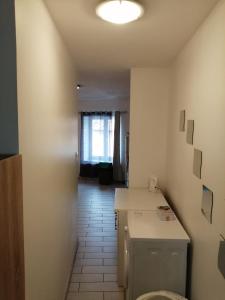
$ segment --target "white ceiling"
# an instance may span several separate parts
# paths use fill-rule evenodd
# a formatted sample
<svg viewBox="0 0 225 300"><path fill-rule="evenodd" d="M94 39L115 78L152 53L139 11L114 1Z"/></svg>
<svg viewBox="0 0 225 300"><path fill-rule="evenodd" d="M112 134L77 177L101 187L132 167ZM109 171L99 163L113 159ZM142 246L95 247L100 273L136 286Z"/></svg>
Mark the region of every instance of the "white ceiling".
<svg viewBox="0 0 225 300"><path fill-rule="evenodd" d="M111 101L116 100L126 101L129 99L130 89L130 71L104 71L98 70L100 71L88 71L80 72L80 76L79 80L81 84L83 84L79 92L79 96L80 100L107 100Z"/></svg>
<svg viewBox="0 0 225 300"><path fill-rule="evenodd" d="M91 75L92 86L99 91L96 93L91 89L86 89L85 93L82 97L96 98L101 96L110 98L110 94L116 94L122 97L126 96L124 91L128 88L121 89L121 85L118 79L122 72L128 71L131 67L163 66L168 65L175 57L205 18L209 13L218 0L145 0L141 1L144 5L146 9L144 17L138 21L125 25L114 25L100 20L95 14L95 7L100 0L45 0L50 12L70 51L74 59L74 63L81 72L81 83L87 87ZM114 92L108 92L107 72L109 74L108 78L112 84ZM107 89L104 91L104 85L100 81L105 78ZM100 89L102 89L102 95L98 94ZM115 73L118 72L118 78Z"/></svg>

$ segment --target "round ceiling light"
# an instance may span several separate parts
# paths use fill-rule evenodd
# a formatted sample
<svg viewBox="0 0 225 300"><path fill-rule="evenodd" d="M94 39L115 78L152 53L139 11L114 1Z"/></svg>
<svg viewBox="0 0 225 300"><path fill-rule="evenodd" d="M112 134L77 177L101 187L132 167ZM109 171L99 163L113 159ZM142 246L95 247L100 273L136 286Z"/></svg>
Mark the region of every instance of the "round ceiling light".
<svg viewBox="0 0 225 300"><path fill-rule="evenodd" d="M144 10L143 6L139 3L135 1L129 0L109 0L101 3L97 6L96 10L96 14L101 18L106 21L116 24L125 24L134 21L138 19L143 15L144 11Z"/></svg>

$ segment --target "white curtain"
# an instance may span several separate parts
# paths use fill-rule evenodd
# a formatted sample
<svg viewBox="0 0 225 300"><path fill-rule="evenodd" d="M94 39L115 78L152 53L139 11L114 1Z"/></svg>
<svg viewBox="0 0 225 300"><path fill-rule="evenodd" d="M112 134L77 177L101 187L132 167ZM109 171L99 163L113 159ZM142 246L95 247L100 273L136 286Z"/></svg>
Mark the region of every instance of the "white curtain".
<svg viewBox="0 0 225 300"><path fill-rule="evenodd" d="M112 117L112 113L82 113L81 122L81 162L84 163L112 162L113 158L114 140L114 118Z"/></svg>

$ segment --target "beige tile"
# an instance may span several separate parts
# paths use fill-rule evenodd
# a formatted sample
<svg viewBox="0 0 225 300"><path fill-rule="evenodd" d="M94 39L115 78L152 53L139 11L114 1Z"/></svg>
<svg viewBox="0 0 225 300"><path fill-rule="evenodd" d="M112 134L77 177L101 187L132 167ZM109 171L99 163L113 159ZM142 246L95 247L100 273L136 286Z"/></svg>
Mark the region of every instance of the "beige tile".
<svg viewBox="0 0 225 300"><path fill-rule="evenodd" d="M116 235L117 233L117 231L115 229L115 223L114 226L111 226L107 227L107 225L104 225L103 232L106 232L111 231L115 233Z"/></svg>
<svg viewBox="0 0 225 300"><path fill-rule="evenodd" d="M84 253L80 253L82 252L76 254L76 260L79 259L85 258L84 257Z"/></svg>
<svg viewBox="0 0 225 300"><path fill-rule="evenodd" d="M76 225L78 230L82 230L83 228L87 228L88 226L88 224L78 224Z"/></svg>
<svg viewBox="0 0 225 300"><path fill-rule="evenodd" d="M75 264L75 266L99 266L103 265L103 259L76 259Z"/></svg>
<svg viewBox="0 0 225 300"><path fill-rule="evenodd" d="M111 242L116 242L117 240L117 238L115 237L108 237L104 236L104 241Z"/></svg>
<svg viewBox="0 0 225 300"><path fill-rule="evenodd" d="M83 232L87 233L91 233L89 234L93 233L102 232L103 231L102 227L96 227L98 228L94 227L96 228L88 227L86 228L85 229L84 227Z"/></svg>
<svg viewBox="0 0 225 300"><path fill-rule="evenodd" d="M113 207L113 206L110 202L108 205L104 204L97 204L93 206L92 207L96 209L96 210L100 208L105 209L111 209L112 211Z"/></svg>
<svg viewBox="0 0 225 300"><path fill-rule="evenodd" d="M105 216L101 218L103 219L103 221L115 222L115 216Z"/></svg>
<svg viewBox="0 0 225 300"><path fill-rule="evenodd" d="M74 274L73 276L72 274L71 282L102 282L103 280L103 274Z"/></svg>
<svg viewBox="0 0 225 300"><path fill-rule="evenodd" d="M94 209L92 209L91 204L88 206L78 206L79 212L82 214L92 214L96 213L96 210Z"/></svg>
<svg viewBox="0 0 225 300"><path fill-rule="evenodd" d="M79 214L79 218L88 218L89 216L88 212L85 210L84 211L80 211Z"/></svg>
<svg viewBox="0 0 225 300"><path fill-rule="evenodd" d="M79 231L77 232L78 234L79 239L80 237L84 237L87 236L87 232L83 231Z"/></svg>
<svg viewBox="0 0 225 300"><path fill-rule="evenodd" d="M101 224L97 224L93 225L94 224L90 225L89 226L88 228L95 231L95 229L103 231L104 227L102 223Z"/></svg>
<svg viewBox="0 0 225 300"><path fill-rule="evenodd" d="M79 224L77 225L80 242L77 255L76 266L71 281L75 285L71 285L74 291L69 293L67 300L123 300L123 293L120 293L121 289L117 287L116 278L117 267L115 265L117 262L117 246L116 241L117 233L114 229L115 224L114 223L114 190L112 187L104 186L99 186L91 181L88 183L80 183L78 192L79 198L78 208L80 213L78 219ZM78 282L82 286L81 291L77 287ZM105 265L98 265L101 263L105 263Z"/></svg>
<svg viewBox="0 0 225 300"><path fill-rule="evenodd" d="M80 286L80 291L91 291L95 292L108 291L122 291L122 288L118 287L117 283L113 282L104 282L100 283L81 283Z"/></svg>
<svg viewBox="0 0 225 300"><path fill-rule="evenodd" d="M80 266L74 266L73 271L73 273L81 273L82 271L82 267Z"/></svg>
<svg viewBox="0 0 225 300"><path fill-rule="evenodd" d="M88 227L91 228L94 230L96 228L101 228L101 229L105 228L105 224L104 227L102 223L98 224L94 224L93 226L93 224Z"/></svg>
<svg viewBox="0 0 225 300"><path fill-rule="evenodd" d="M117 252L117 247L115 246L113 247L103 247L103 252Z"/></svg>
<svg viewBox="0 0 225 300"><path fill-rule="evenodd" d="M85 246L85 242L83 241L78 241L79 247L81 247Z"/></svg>
<svg viewBox="0 0 225 300"><path fill-rule="evenodd" d="M88 225L89 224L89 220L77 220L77 224L80 225Z"/></svg>
<svg viewBox="0 0 225 300"><path fill-rule="evenodd" d="M110 222L112 223L106 223L102 224L103 228L110 228L112 231L115 226L115 223L113 222L114 223Z"/></svg>
<svg viewBox="0 0 225 300"><path fill-rule="evenodd" d="M95 217L90 217L90 220L95 221L99 220L102 221L103 219L103 217L101 216L97 216L99 217L93 216Z"/></svg>
<svg viewBox="0 0 225 300"><path fill-rule="evenodd" d="M95 236L100 237L115 237L116 233L114 231L110 231L102 232L104 231L99 232L95 232L91 231L93 232L88 232L87 235L87 237L91 236L91 237Z"/></svg>
<svg viewBox="0 0 225 300"><path fill-rule="evenodd" d="M117 266L117 259L104 259L104 265L107 266Z"/></svg>
<svg viewBox="0 0 225 300"><path fill-rule="evenodd" d="M98 210L97 212L95 211L93 211L90 213L89 214L90 217L102 217L103 216L103 212Z"/></svg>
<svg viewBox="0 0 225 300"><path fill-rule="evenodd" d="M108 212L104 211L102 215L104 216L102 217L108 217L115 218L115 213L113 212Z"/></svg>
<svg viewBox="0 0 225 300"><path fill-rule="evenodd" d="M79 247L78 249L78 253L82 252L86 253L91 252L102 252L103 248L104 247L88 247L82 246L84 247Z"/></svg>
<svg viewBox="0 0 225 300"><path fill-rule="evenodd" d="M89 217L78 217L77 221L79 224L80 220L81 222L84 221L88 221L89 219Z"/></svg>
<svg viewBox="0 0 225 300"><path fill-rule="evenodd" d="M100 253L100 252L98 253L86 253L84 254L84 258L108 258L110 259L117 258L117 253L113 252L104 252Z"/></svg>
<svg viewBox="0 0 225 300"><path fill-rule="evenodd" d="M103 220L102 222L105 226L105 224L109 224L111 226L115 226L115 221L113 220Z"/></svg>
<svg viewBox="0 0 225 300"><path fill-rule="evenodd" d="M101 247L109 247L114 246L117 244L114 242L86 242L86 246L89 247L94 247L92 246Z"/></svg>
<svg viewBox="0 0 225 300"><path fill-rule="evenodd" d="M101 292L83 292L81 293L69 293L67 297L67 300L103 300L103 293Z"/></svg>
<svg viewBox="0 0 225 300"><path fill-rule="evenodd" d="M87 237L79 237L79 241L83 241L94 242L98 242L103 241L103 237L99 236L90 236L92 237L89 236Z"/></svg>
<svg viewBox="0 0 225 300"><path fill-rule="evenodd" d="M95 221L90 221L92 220L88 221L88 224L91 225L95 225L102 224L102 221L99 220Z"/></svg>
<svg viewBox="0 0 225 300"><path fill-rule="evenodd" d="M104 300L123 300L125 299L124 294L123 292L104 292Z"/></svg>
<svg viewBox="0 0 225 300"><path fill-rule="evenodd" d="M103 217L103 213L93 212L89 212L85 214L87 215L85 216L88 216L90 218L94 218Z"/></svg>
<svg viewBox="0 0 225 300"><path fill-rule="evenodd" d="M107 282L117 282L117 274L104 274L104 281Z"/></svg>
<svg viewBox="0 0 225 300"><path fill-rule="evenodd" d="M69 288L69 292L77 292L79 288L79 283L75 283L71 282Z"/></svg>
<svg viewBox="0 0 225 300"><path fill-rule="evenodd" d="M92 234L98 233L102 233L103 231L104 230L100 227L95 228L89 227L88 228L84 228L81 232L80 230L81 233L86 233L86 236L97 236L99 235L94 235Z"/></svg>
<svg viewBox="0 0 225 300"><path fill-rule="evenodd" d="M90 205L86 204L82 205L78 205L78 208L80 212L87 211L90 207Z"/></svg>
<svg viewBox="0 0 225 300"><path fill-rule="evenodd" d="M83 273L91 274L108 273L113 273L113 274L117 272L117 267L115 266L84 266L82 270Z"/></svg>

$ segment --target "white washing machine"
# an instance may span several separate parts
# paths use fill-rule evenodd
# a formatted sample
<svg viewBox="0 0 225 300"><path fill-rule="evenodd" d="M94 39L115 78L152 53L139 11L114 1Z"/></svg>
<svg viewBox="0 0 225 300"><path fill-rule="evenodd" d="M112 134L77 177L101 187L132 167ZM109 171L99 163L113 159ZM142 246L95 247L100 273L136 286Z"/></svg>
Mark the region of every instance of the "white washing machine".
<svg viewBox="0 0 225 300"><path fill-rule="evenodd" d="M160 191L156 192L150 192L145 188L117 188L115 195L115 226L117 230L118 256L118 272L117 277L119 286L125 286L124 277L124 240L125 238L124 227L128 225L127 220L127 212L130 211L137 210L156 211L158 206L168 205L168 204L162 193Z"/></svg>
<svg viewBox="0 0 225 300"><path fill-rule="evenodd" d="M126 229L126 235L124 249L125 272L126 296L126 300L135 300L140 296L146 293L163 290L167 290L185 297L186 291L187 256L187 250L190 240L184 229L177 219L170 221L161 221L156 211L128 211L128 226ZM154 298L158 300L161 298Z"/></svg>

